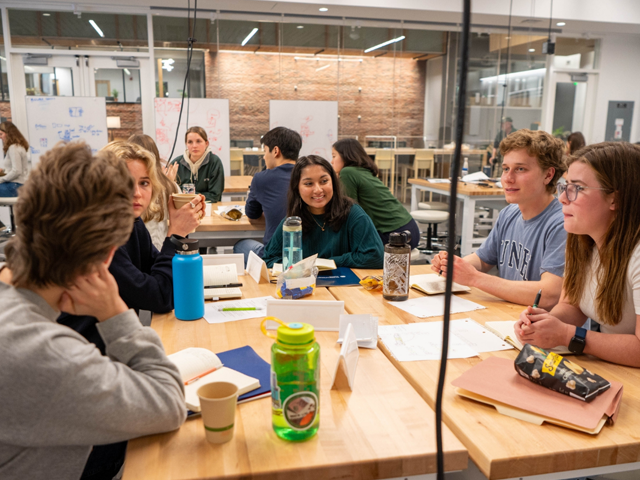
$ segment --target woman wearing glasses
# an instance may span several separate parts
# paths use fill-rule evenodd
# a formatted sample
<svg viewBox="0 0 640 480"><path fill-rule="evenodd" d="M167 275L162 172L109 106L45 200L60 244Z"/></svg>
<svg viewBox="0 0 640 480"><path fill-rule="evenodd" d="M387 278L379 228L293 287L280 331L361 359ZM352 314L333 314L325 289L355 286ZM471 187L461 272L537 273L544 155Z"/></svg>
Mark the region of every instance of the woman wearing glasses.
<svg viewBox="0 0 640 480"><path fill-rule="evenodd" d="M640 188L640 147L624 142L606 142L583 148L568 160L569 166L567 184L557 186L564 213L564 226L568 233L564 282L560 303L549 312L543 309L530 307L522 313L515 329L520 341L544 348L551 348L559 345L568 346L572 352L590 354L611 362L640 367ZM600 325L600 332L586 330L581 327L589 317Z"/></svg>

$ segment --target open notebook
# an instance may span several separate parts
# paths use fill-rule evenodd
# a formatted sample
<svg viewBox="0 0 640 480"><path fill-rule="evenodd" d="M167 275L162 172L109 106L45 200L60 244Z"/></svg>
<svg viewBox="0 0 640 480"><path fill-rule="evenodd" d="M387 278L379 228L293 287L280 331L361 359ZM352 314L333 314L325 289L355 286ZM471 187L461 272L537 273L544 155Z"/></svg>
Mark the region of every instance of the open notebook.
<svg viewBox="0 0 640 480"><path fill-rule="evenodd" d="M327 259L317 258L315 264L319 271L329 270L333 270L337 268L334 259ZM283 270L282 264L275 263L272 268L272 275L279 275Z"/></svg>
<svg viewBox="0 0 640 480"><path fill-rule="evenodd" d="M511 321L501 321L485 322L484 327L499 337L519 350L522 350L523 346L516 337L514 330L515 320ZM552 352L562 355L574 355L565 346L560 346L550 350Z"/></svg>
<svg viewBox="0 0 640 480"><path fill-rule="evenodd" d="M259 380L222 365L221 361L217 355L209 350L204 348L191 347L168 356L171 361L177 366L182 378L185 383L203 373L216 368L216 370L185 386L185 399L187 408L195 412L201 411L197 391L202 385L216 381L226 381L236 384L239 389L239 396L261 387Z"/></svg>
<svg viewBox="0 0 640 480"><path fill-rule="evenodd" d="M433 295L445 293L446 283L446 279L434 273L435 274L411 275L410 278L410 285L411 287L429 295ZM470 288L453 282L452 289L453 293L470 291Z"/></svg>
<svg viewBox="0 0 640 480"><path fill-rule="evenodd" d="M235 264L224 264L222 265L207 265L203 266L203 274L205 299L219 299L242 298L242 291L236 287L232 287L216 288L233 284L238 284L237 268Z"/></svg>

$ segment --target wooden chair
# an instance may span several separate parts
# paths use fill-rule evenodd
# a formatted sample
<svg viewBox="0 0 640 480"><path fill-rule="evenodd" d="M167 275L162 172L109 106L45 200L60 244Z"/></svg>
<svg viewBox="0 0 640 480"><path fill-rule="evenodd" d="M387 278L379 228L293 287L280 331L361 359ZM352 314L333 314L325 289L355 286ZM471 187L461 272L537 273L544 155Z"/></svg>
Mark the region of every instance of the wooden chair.
<svg viewBox="0 0 640 480"><path fill-rule="evenodd" d="M383 176L381 177L384 184L387 185L387 179L389 180L388 185L393 194L393 187L395 176L395 151L393 150L378 149L375 153L374 161L380 172ZM389 173L382 173L387 172Z"/></svg>
<svg viewBox="0 0 640 480"><path fill-rule="evenodd" d="M232 176L234 171L238 171L237 175L244 176L244 157L242 149L230 148L230 173Z"/></svg>
<svg viewBox="0 0 640 480"><path fill-rule="evenodd" d="M428 176L433 178L435 165L435 154L434 150L424 149L416 149L414 161L411 166L405 166L402 173L401 178L402 199L403 203L406 203L406 192L411 188L408 182L410 172L414 173L414 178L419 178L422 176ZM420 172L424 172L421 176Z"/></svg>

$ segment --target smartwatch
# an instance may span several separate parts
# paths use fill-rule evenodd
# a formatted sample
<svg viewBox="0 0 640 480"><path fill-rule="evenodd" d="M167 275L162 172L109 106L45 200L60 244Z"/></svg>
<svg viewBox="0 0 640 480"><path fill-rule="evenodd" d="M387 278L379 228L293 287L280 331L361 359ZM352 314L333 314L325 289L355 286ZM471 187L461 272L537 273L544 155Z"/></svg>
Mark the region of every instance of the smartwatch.
<svg viewBox="0 0 640 480"><path fill-rule="evenodd" d="M578 354L582 354L584 349L586 345L586 340L587 330L581 327L576 327L576 331L574 336L571 340L569 344L568 349L573 353Z"/></svg>

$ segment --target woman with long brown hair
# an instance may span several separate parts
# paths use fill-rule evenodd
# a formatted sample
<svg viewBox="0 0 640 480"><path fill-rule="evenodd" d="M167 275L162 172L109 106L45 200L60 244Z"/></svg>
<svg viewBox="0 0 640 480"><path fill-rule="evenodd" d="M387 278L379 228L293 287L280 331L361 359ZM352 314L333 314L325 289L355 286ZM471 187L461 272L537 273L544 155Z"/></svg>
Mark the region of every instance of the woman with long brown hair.
<svg viewBox="0 0 640 480"><path fill-rule="evenodd" d="M17 197L17 191L27 179L28 171L28 152L29 145L27 141L15 125L9 121L5 121L0 124L0 139L3 143L3 147L4 159L3 166L0 170L0 197Z"/></svg>
<svg viewBox="0 0 640 480"><path fill-rule="evenodd" d="M515 330L520 340L544 348L551 348L559 345L568 346L572 352L590 354L610 362L640 367L640 189L640 147L624 142L605 142L583 148L570 157L567 183L558 185L559 199L563 206L564 226L568 233L564 282L560 303L549 312L542 309L530 307L522 313ZM599 324L600 332L588 331L581 327L588 317Z"/></svg>
<svg viewBox="0 0 640 480"><path fill-rule="evenodd" d="M154 156L158 181L160 188L156 201L148 207L141 217L151 237L154 246L159 250L161 250L168 231L169 210L168 203L173 193L181 193L178 185L170 179L175 177L178 165L176 164L167 170L163 167L159 152L156 143L150 136L143 134L134 134L129 137L128 142L138 145L148 151Z"/></svg>

